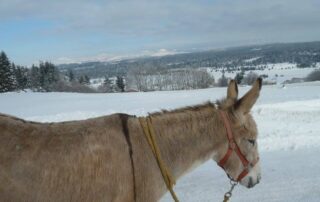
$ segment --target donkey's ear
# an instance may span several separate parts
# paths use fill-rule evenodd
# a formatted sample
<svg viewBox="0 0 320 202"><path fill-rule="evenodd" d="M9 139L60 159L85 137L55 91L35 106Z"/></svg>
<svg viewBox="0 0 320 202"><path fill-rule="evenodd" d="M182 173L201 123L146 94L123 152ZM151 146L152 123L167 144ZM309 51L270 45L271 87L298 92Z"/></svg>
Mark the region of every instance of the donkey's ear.
<svg viewBox="0 0 320 202"><path fill-rule="evenodd" d="M255 103L259 95L262 85L262 79L260 78L258 78L254 83L251 89L238 101L237 102L235 105L236 110L244 114L248 113L251 109Z"/></svg>
<svg viewBox="0 0 320 202"><path fill-rule="evenodd" d="M227 99L228 99L235 102L237 100L238 94L238 88L237 84L235 80L231 80L228 86L227 93Z"/></svg>

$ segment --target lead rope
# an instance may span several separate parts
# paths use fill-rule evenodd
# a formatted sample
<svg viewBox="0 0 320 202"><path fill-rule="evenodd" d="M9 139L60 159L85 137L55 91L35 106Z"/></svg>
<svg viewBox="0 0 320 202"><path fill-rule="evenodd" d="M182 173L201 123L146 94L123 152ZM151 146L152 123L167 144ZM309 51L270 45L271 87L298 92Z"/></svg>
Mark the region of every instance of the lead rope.
<svg viewBox="0 0 320 202"><path fill-rule="evenodd" d="M231 187L229 191L225 193L223 202L228 202L232 195L232 192L235 187L238 183L238 182L231 180L230 181Z"/></svg>
<svg viewBox="0 0 320 202"><path fill-rule="evenodd" d="M179 202L179 201L173 189L173 185L175 184L175 181L168 168L163 161L161 157L160 151L156 143L155 138L155 133L154 129L152 125L151 117L148 117L144 118L140 117L139 120L142 127L144 131L144 133L150 146L155 157L162 175L165 183L172 197L175 202Z"/></svg>

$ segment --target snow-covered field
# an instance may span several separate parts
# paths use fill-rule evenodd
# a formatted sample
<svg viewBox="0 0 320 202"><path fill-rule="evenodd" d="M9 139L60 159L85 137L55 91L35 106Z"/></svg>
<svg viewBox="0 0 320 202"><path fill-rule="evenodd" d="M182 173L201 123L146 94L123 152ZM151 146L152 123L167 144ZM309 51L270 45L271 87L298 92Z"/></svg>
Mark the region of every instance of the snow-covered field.
<svg viewBox="0 0 320 202"><path fill-rule="evenodd" d="M283 88L278 86L264 86L259 99L252 112L258 125L259 131L259 143L263 175L261 183L252 189L237 186L233 194L232 201L262 201L269 201L316 202L320 201L320 160L319 156L320 148L320 82L306 83L287 85ZM120 112L138 115L145 115L149 112L202 103L209 100L214 101L226 95L226 88L212 88L210 89L170 92L170 91L139 93L91 94L67 93L8 93L0 94L0 112L20 117L29 120L44 122L53 122L71 120L77 120ZM181 201L199 202L212 201L222 201L223 195L229 188L229 182L223 171L213 162L207 162L178 181L175 189ZM161 202L172 201L168 193ZM247 91L250 87L240 87L241 94Z"/></svg>
<svg viewBox="0 0 320 202"><path fill-rule="evenodd" d="M294 78L304 78L315 69L319 70L320 68L320 63L317 63L315 67L302 68L298 68L297 65L298 64L285 62L286 63L277 63L264 65L262 65L266 67L262 70L258 70L261 68L261 65L255 66L256 70L252 71L260 75L267 75L268 77L264 79L267 81L274 82L280 84L288 80L290 80ZM207 68L207 70L216 80L220 78L221 78L223 69L227 69L224 67L219 68L221 69L211 68ZM233 78L237 75L235 74L240 72L240 69L239 71L229 72L225 72L225 76L229 78ZM256 58L254 58L247 60L249 61L254 59ZM246 74L248 73L247 71Z"/></svg>

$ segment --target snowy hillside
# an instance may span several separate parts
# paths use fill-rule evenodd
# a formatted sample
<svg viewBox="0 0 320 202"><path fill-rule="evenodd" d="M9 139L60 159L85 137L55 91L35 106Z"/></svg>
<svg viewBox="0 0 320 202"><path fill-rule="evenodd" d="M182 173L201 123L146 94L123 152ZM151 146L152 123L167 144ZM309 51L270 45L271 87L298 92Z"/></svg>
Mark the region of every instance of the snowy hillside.
<svg viewBox="0 0 320 202"><path fill-rule="evenodd" d="M316 63L315 67L302 68L298 68L296 63L272 63L264 65L250 66L255 68L255 70L251 70L259 75L267 75L267 77L263 80L280 84L286 81L288 81L294 78L304 78L315 69L320 69L320 63ZM225 70L225 76L229 78L235 78L236 74L241 72L239 66L239 70L235 71L229 71L231 72L226 71L227 67L222 67L217 69L207 68L207 71L216 79L217 79L221 78L223 70L224 72ZM251 58L253 59L249 59L250 61L256 58ZM250 72L246 71L246 74Z"/></svg>
<svg viewBox="0 0 320 202"><path fill-rule="evenodd" d="M287 85L283 88L276 86L264 86L259 99L252 112L256 120L259 130L259 143L263 175L261 183L251 190L243 187L236 187L231 200L235 202L244 201L248 202L253 201L265 202L269 201L316 202L320 201L320 163L318 154L320 150L320 82L306 83ZM169 91L141 93L88 94L68 93L8 93L0 94L0 112L20 117L29 120L44 122L53 122L71 120L77 120L120 112L137 115L145 115L149 112L157 111L161 109L169 109L202 103L209 100L214 101L226 95L226 88L212 88L210 89L183 91ZM223 195L229 188L229 182L223 171L213 162L207 162L178 181L175 189L181 201L199 202L222 201ZM240 94L244 94L250 87L240 87ZM168 193L161 202L172 201Z"/></svg>

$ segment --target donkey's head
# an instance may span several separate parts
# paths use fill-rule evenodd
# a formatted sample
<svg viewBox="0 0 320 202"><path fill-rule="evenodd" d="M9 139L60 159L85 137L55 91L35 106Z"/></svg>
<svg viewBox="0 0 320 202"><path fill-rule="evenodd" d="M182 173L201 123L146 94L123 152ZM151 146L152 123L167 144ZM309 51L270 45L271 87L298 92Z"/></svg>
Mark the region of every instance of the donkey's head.
<svg viewBox="0 0 320 202"><path fill-rule="evenodd" d="M259 77L255 82L250 90L240 99L238 99L238 88L236 82L232 80L229 84L227 92L227 98L218 104L221 111L225 112L226 117L225 128L229 123L235 144L229 142L228 138L224 137L222 146L218 155L219 165L223 167L230 178L249 188L250 188L259 183L261 177L260 170L259 157L257 143L257 129L256 124L253 118L250 114L250 110L258 98L262 83L262 81Z"/></svg>

